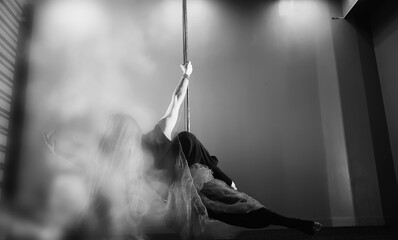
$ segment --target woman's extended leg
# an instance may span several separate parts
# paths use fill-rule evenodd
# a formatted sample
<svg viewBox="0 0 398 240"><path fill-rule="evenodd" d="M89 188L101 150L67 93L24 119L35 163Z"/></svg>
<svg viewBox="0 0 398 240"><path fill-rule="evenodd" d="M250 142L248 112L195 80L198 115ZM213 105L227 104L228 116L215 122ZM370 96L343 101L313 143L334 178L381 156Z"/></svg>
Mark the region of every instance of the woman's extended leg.
<svg viewBox="0 0 398 240"><path fill-rule="evenodd" d="M268 227L270 225L277 225L299 230L308 234L312 234L319 230L321 226L320 224L315 222L293 218L284 217L265 208L261 208L247 213L219 213L207 208L208 212L210 218L222 221L228 224L249 228L253 228L256 229ZM181 144L183 152L190 166L191 165L198 163L208 166L213 172L214 177L225 182L230 186L233 181L227 176L216 166L218 161L215 157L211 156L204 146L202 144L192 133L186 132L182 132L178 134L178 138Z"/></svg>
<svg viewBox="0 0 398 240"><path fill-rule="evenodd" d="M307 234L313 234L318 231L319 231L322 225L316 222L294 218L290 218L280 215L269 210L265 208L260 208L260 209L247 213L238 214L226 213L216 213L208 210L209 217L232 225L255 229L265 228L271 225L276 225L294 229L301 231Z"/></svg>

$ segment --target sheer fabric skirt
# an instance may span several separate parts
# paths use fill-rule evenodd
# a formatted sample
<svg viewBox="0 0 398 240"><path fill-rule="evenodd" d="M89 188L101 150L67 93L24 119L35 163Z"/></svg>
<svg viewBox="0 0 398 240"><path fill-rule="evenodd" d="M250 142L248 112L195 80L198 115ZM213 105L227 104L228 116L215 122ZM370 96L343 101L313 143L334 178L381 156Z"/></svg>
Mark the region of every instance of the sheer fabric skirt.
<svg viewBox="0 0 398 240"><path fill-rule="evenodd" d="M254 199L246 194L233 189L224 182L214 178L211 170L206 166L197 163L189 167L183 153L180 150L178 155L177 155L173 171L175 175L169 189L167 201L167 206L168 212L166 216L166 223L173 229L178 232L183 239L199 237L204 231L207 225L213 222L208 216L208 211L219 213L229 213L233 214L246 213L260 209L264 206Z"/></svg>

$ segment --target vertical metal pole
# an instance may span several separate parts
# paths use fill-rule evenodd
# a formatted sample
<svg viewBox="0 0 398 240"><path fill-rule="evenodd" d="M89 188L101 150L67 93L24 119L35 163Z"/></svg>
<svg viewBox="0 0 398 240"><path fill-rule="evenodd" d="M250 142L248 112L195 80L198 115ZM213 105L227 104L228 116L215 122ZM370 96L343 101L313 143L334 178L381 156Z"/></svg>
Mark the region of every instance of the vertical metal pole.
<svg viewBox="0 0 398 240"><path fill-rule="evenodd" d="M183 44L183 63L184 65L188 63L188 30L187 11L187 4L186 0L182 0L182 16ZM186 106L185 110L186 124L186 131L190 132L190 115L189 96L189 89L188 87L186 94L185 104Z"/></svg>

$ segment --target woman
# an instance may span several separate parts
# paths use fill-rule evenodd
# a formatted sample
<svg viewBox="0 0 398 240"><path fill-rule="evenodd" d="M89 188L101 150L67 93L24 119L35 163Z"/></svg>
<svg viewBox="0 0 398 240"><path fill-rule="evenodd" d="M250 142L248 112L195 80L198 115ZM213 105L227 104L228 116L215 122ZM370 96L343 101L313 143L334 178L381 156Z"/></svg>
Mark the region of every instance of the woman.
<svg viewBox="0 0 398 240"><path fill-rule="evenodd" d="M165 202L165 217L168 223L176 229L183 237L198 236L204 229L209 217L232 225L255 229L264 228L270 225L278 225L296 229L307 234L313 234L321 229L322 225L317 222L285 217L271 211L267 209L256 200L245 194L238 191L233 181L217 167L218 160L208 152L201 142L192 133L182 132L172 138L172 132L177 122L179 111L186 94L190 76L192 72L192 65L189 63L181 67L183 71L183 76L173 93L171 101L166 113L156 125L153 130L143 135L136 121L128 115L120 114L113 115L110 119L106 131L101 140L93 171L91 184L94 195L106 182L101 182L107 172L122 172L126 183L123 188L126 192L128 206L134 205L133 210L130 215L134 216L140 212L140 206L136 204L139 197L137 186L154 189ZM148 165L148 159L144 156L150 156L153 161L153 166L144 168L143 164Z"/></svg>
<svg viewBox="0 0 398 240"><path fill-rule="evenodd" d="M267 209L256 200L243 193L238 192L234 182L224 173L217 166L218 161L216 157L210 155L209 153L199 140L193 134L186 132L181 132L172 140L171 135L177 121L179 109L185 97L189 81L189 77L192 72L192 66L190 62L185 66L181 66L183 72L183 76L173 94L171 102L165 115L158 123L153 130L142 137L142 144L144 149L152 154L156 164L160 168L173 162L173 156L183 155L189 168L196 189L207 211L208 217L233 225L249 228L264 228L270 225L278 225L299 230L308 234L313 234L321 229L322 225L316 222L284 217Z"/></svg>

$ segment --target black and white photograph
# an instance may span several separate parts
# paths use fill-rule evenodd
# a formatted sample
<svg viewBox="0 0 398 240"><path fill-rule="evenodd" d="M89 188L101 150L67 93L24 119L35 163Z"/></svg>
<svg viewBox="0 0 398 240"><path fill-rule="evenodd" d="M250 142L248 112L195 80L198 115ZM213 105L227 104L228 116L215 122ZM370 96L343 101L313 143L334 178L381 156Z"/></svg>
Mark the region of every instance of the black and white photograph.
<svg viewBox="0 0 398 240"><path fill-rule="evenodd" d="M398 240L398 0L0 0L0 240L352 240Z"/></svg>

